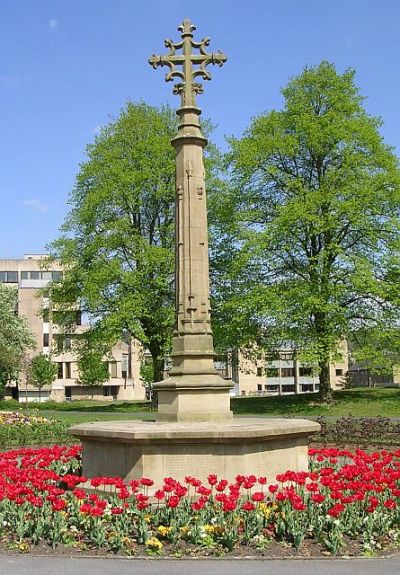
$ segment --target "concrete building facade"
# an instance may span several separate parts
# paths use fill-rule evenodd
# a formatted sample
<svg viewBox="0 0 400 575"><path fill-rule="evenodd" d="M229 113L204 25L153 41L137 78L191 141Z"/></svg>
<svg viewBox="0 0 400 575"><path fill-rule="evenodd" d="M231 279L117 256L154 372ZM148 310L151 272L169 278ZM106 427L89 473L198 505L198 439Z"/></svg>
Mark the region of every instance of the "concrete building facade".
<svg viewBox="0 0 400 575"><path fill-rule="evenodd" d="M258 353L254 350L246 351L240 350L221 357L216 365L217 368L224 377L231 378L235 382L234 395L251 396L281 395L299 393L308 393L319 392L319 381L317 369L309 365L303 364L297 359L292 348L288 347L280 350L273 354ZM332 389L343 389L349 368L347 346L344 341L340 347L340 360L330 365L330 377Z"/></svg>
<svg viewBox="0 0 400 575"><path fill-rule="evenodd" d="M51 387L43 387L40 394L42 402L51 399L58 401L89 398L100 399L140 400L145 398L145 389L140 378L140 367L142 356L142 349L137 342L127 343L121 342L113 347L108 357L103 360L108 362L109 378L103 385L93 388L84 387L79 382L77 359L74 349L74 338L88 328L83 322L81 313L77 309L74 329L70 333L66 333L59 328L55 320L57 312L51 309L51 302L42 291L50 281L56 281L62 278L62 269L57 265L42 267L46 255L28 254L22 259L0 259L0 282L18 290L18 314L25 317L36 341L36 349L30 352L26 362L35 355L42 353L49 355L58 368L57 378ZM8 385L7 395L23 402L39 401L39 390L30 384L25 372L21 372L19 380Z"/></svg>
<svg viewBox="0 0 400 575"><path fill-rule="evenodd" d="M102 385L93 389L80 385L76 354L74 350L74 338L87 329L79 309L75 313L76 319L74 328L70 333L66 333L57 326L57 311L51 309L51 303L42 291L50 281L62 279L62 269L56 265L43 269L43 261L46 255L28 254L22 259L0 259L0 282L18 290L18 313L25 317L36 341L36 348L27 360L40 352L49 355L58 368L57 378L51 387L41 388L41 402L50 399L57 401L92 398L96 399L141 400L146 399L146 390L140 378L140 370L141 362L146 360L146 354L141 345L134 340L130 343L121 342L112 349L108 357L103 360L108 362L109 379ZM234 381L234 386L230 395L253 396L278 395L296 393L317 392L319 385L317 372L310 367L303 365L294 357L293 349L281 349L275 356L237 350L215 358L215 367L222 377ZM18 382L14 382L8 386L7 395L23 402L39 401L39 390L30 385L25 372L21 372ZM344 385L346 375L348 371L348 359L347 346L342 345L342 361L331 365L331 382L333 389L341 389Z"/></svg>

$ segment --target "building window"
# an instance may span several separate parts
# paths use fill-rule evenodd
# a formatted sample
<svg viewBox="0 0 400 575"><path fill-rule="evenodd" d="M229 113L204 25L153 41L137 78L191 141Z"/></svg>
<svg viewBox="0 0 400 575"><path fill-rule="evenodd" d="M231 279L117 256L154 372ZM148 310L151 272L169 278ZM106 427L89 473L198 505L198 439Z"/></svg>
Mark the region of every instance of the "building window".
<svg viewBox="0 0 400 575"><path fill-rule="evenodd" d="M68 387L65 387L65 397L67 400L71 400L72 396L72 389L69 385Z"/></svg>
<svg viewBox="0 0 400 575"><path fill-rule="evenodd" d="M121 366L122 374L122 378L128 378L130 377L129 362L129 356L127 355L123 355L122 357Z"/></svg>
<svg viewBox="0 0 400 575"><path fill-rule="evenodd" d="M294 368L282 368L281 371L281 376L284 377L294 377L295 373L293 372L295 371Z"/></svg>
<svg viewBox="0 0 400 575"><path fill-rule="evenodd" d="M117 362L114 361L109 363L110 372L111 378L117 378Z"/></svg>
<svg viewBox="0 0 400 575"><path fill-rule="evenodd" d="M18 283L18 272L16 271L0 271L0 283Z"/></svg>
<svg viewBox="0 0 400 575"><path fill-rule="evenodd" d="M52 274L52 280L55 281L61 281L63 278L63 273L60 271L53 271Z"/></svg>
<svg viewBox="0 0 400 575"><path fill-rule="evenodd" d="M257 384L257 391L262 391L262 384Z"/></svg>
<svg viewBox="0 0 400 575"><path fill-rule="evenodd" d="M299 375L302 376L311 376L312 374L312 368L310 367L305 367L301 366L299 369Z"/></svg>
<svg viewBox="0 0 400 575"><path fill-rule="evenodd" d="M58 368L58 373L57 375L58 379L63 379L63 364L62 362L58 362L57 364Z"/></svg>
<svg viewBox="0 0 400 575"><path fill-rule="evenodd" d="M279 390L279 389L278 385L267 385L266 389L271 392L278 392Z"/></svg>
<svg viewBox="0 0 400 575"><path fill-rule="evenodd" d="M314 391L313 386L313 384L302 384L301 386L301 390L304 392L312 392Z"/></svg>
<svg viewBox="0 0 400 575"><path fill-rule="evenodd" d="M79 309L77 312L76 310L76 322L75 320L76 325L82 325L82 313Z"/></svg>
<svg viewBox="0 0 400 575"><path fill-rule="evenodd" d="M113 399L117 399L118 391L118 386L103 386L103 396L106 397L112 397Z"/></svg>
<svg viewBox="0 0 400 575"><path fill-rule="evenodd" d="M245 396L246 395L246 391L244 390L242 390L241 393L242 396Z"/></svg>
<svg viewBox="0 0 400 575"><path fill-rule="evenodd" d="M71 362L65 362L65 378L67 379L71 379Z"/></svg>
<svg viewBox="0 0 400 575"><path fill-rule="evenodd" d="M257 375L258 377L262 377L263 375L263 368L261 367L257 367Z"/></svg>
<svg viewBox="0 0 400 575"><path fill-rule="evenodd" d="M71 344L72 340L71 336L65 336L64 339L63 344L65 352L66 351L70 351L71 349Z"/></svg>
<svg viewBox="0 0 400 575"><path fill-rule="evenodd" d="M44 333L43 336L43 347L49 347L49 333Z"/></svg>
<svg viewBox="0 0 400 575"><path fill-rule="evenodd" d="M21 271L21 279L25 280L29 279L34 280L49 280L53 279L53 281L58 281L62 280L63 275L61 271L55 271L51 272L47 271L42 271L33 270L29 271Z"/></svg>
<svg viewBox="0 0 400 575"><path fill-rule="evenodd" d="M50 322L49 321L49 308L47 307L45 308L43 308L42 313L43 322L46 323Z"/></svg>
<svg viewBox="0 0 400 575"><path fill-rule="evenodd" d="M343 369L335 369L335 372L336 376L343 376Z"/></svg>
<svg viewBox="0 0 400 575"><path fill-rule="evenodd" d="M293 359L293 352L291 351L285 351L280 353L280 359L283 360L288 361L292 361Z"/></svg>
<svg viewBox="0 0 400 575"><path fill-rule="evenodd" d="M54 336L56 343L56 350L59 354L65 351L71 351L72 347L72 336L70 335L65 336L58 334Z"/></svg>
<svg viewBox="0 0 400 575"><path fill-rule="evenodd" d="M63 336L59 335L55 335L54 337L53 335L56 345L56 351L58 354L62 353L63 349Z"/></svg>
<svg viewBox="0 0 400 575"><path fill-rule="evenodd" d="M290 393L295 391L294 385L282 385L282 392L285 393Z"/></svg>

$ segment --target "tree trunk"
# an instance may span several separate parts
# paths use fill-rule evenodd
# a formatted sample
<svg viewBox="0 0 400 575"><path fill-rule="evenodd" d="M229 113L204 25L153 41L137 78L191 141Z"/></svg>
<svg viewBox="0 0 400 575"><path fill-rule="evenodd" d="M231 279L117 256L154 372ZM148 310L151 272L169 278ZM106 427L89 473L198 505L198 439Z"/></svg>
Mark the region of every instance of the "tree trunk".
<svg viewBox="0 0 400 575"><path fill-rule="evenodd" d="M149 350L151 354L152 358L153 368L153 383L158 382L163 380L164 376L164 359L161 355L161 351L160 347L157 342L156 342L149 345ZM158 395L153 387L151 400L152 408L156 410L158 409Z"/></svg>
<svg viewBox="0 0 400 575"><path fill-rule="evenodd" d="M332 401L332 391L330 383L330 368L329 359L320 360L319 365L319 400L322 402L328 402Z"/></svg>
<svg viewBox="0 0 400 575"><path fill-rule="evenodd" d="M160 359L159 357L152 357L153 362L154 382L162 381L164 377L164 359Z"/></svg>

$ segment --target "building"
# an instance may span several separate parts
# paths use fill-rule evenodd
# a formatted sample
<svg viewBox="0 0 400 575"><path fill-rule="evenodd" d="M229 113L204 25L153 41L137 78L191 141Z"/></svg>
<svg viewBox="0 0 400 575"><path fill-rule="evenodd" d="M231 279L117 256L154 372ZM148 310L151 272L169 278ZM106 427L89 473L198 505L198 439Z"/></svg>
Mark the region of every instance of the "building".
<svg viewBox="0 0 400 575"><path fill-rule="evenodd" d="M50 281L56 281L62 278L62 269L56 265L43 268L45 255L30 254L21 259L0 259L0 282L18 290L18 313L25 317L36 341L36 349L30 353L30 357L42 353L49 355L58 368L57 378L50 388L43 387L40 394L42 402L52 398L57 401L92 398L92 390L79 384L79 376L73 342L77 334L84 332L87 328L82 320L82 315L79 310L74 311L75 326L71 333L65 333L56 325L57 310L51 310L51 303L41 290L47 286ZM93 398L104 399L138 400L145 399L145 389L140 378L140 369L142 350L139 344L135 342L129 343L122 342L114 346L108 358L109 378L103 385L93 389ZM19 380L8 386L8 395L22 402L39 401L39 390L28 383L26 373L21 373Z"/></svg>
<svg viewBox="0 0 400 575"><path fill-rule="evenodd" d="M229 354L225 357L219 357L216 366L222 376L233 380L235 384L233 395L250 396L282 395L286 394L319 392L319 377L316 369L297 360L292 348L287 347L273 354L258 353L253 350L248 352L241 350ZM344 341L340 347L341 360L330 365L330 377L332 389L340 389L344 387L348 370L348 357L347 346Z"/></svg>
<svg viewBox="0 0 400 575"><path fill-rule="evenodd" d="M41 401L51 399L58 401L92 398L92 389L80 385L76 354L74 352L74 338L87 329L79 310L73 311L75 325L71 333L65 333L57 324L57 310L51 309L51 303L42 291L50 281L56 281L62 278L62 269L55 264L49 268L43 269L45 255L28 254L22 259L0 259L0 282L18 289L18 314L25 316L36 340L36 349L30 353L30 358L41 352L49 355L58 368L57 377L51 388L43 387L40 393ZM233 395L249 396L254 395L275 395L314 392L318 391L319 383L316 371L296 360L291 349L283 349L274 356L235 350L225 355L216 357L215 366L221 376L234 382ZM146 398L146 391L140 378L140 363L148 359L140 344L135 341L128 343L121 341L118 345L114 346L108 358L109 378L103 385L93 389L93 399L141 400ZM39 390L28 383L26 373L21 373L19 380L9 385L7 395L23 402L39 401ZM334 390L343 388L348 368L347 346L342 346L342 362L331 365L331 384Z"/></svg>
<svg viewBox="0 0 400 575"><path fill-rule="evenodd" d="M375 373L363 364L354 362L349 369L349 385L352 387L400 387L400 366L396 364L393 368L391 373L383 374L377 374Z"/></svg>

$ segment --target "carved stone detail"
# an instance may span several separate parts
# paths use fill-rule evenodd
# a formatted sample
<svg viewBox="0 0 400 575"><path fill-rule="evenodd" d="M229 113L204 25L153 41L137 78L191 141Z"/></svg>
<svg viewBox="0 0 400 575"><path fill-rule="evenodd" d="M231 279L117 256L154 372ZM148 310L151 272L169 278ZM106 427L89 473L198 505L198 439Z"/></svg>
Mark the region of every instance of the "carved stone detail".
<svg viewBox="0 0 400 575"><path fill-rule="evenodd" d="M204 38L199 42L193 41L193 32L197 28L187 18L178 29L181 33L182 41L174 43L171 39L165 39L165 45L169 51L165 56L155 55L149 58L149 62L155 69L159 66L167 66L169 70L164 79L168 82L178 78L182 81L174 85L173 93L181 96L181 106L196 106L195 95L203 93L203 87L201 83L195 82L195 78L200 77L205 80L211 80L211 75L206 68L210 64L222 66L228 58L220 51L213 53L207 53L206 49L210 42L208 37ZM177 53L180 49L183 53ZM198 54L192 52L198 50Z"/></svg>
<svg viewBox="0 0 400 575"><path fill-rule="evenodd" d="M202 92L202 85L194 80L199 77L209 81L211 77L206 68L209 64L223 65L227 57L220 52L208 54L206 49L209 44L208 37L197 43L193 39L194 26L186 19L180 27L182 41L176 43L166 39L165 44L169 51L166 56L152 56L148 61L153 67L166 66L170 69L165 78L167 82L177 78L181 81L174 86L174 93L181 95L181 106L177 111L180 121L177 134L172 143L176 150L176 261L175 278L176 300L176 328L173 340L172 365L169 378L154 385L159 392L159 408L157 418L161 420L179 421L182 417L184 390L190 390L201 405L193 405L195 421L230 420L233 414L229 409L229 393L232 383L221 378L214 368L214 356L210 314L209 290L208 234L203 149L207 142L201 132L199 120L200 110L196 105L195 95ZM214 404L216 392L221 399L219 414L210 414L209 403ZM185 414L185 418L191 419L192 415Z"/></svg>

